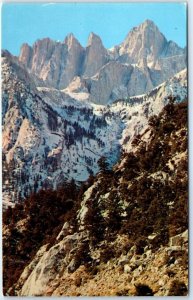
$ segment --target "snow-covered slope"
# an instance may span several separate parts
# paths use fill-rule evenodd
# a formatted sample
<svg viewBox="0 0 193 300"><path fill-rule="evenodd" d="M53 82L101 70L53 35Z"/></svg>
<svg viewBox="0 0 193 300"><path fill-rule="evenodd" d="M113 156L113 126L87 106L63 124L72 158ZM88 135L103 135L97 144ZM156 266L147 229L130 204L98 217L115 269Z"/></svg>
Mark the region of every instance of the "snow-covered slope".
<svg viewBox="0 0 193 300"><path fill-rule="evenodd" d="M122 119L125 125L122 134L122 138L120 142L123 148L128 151L132 149L132 142L135 136L141 133L146 127L148 123L148 119L153 115L157 115L163 108L168 102L169 97L174 97L178 103L179 102L187 98L187 70L185 69L177 74L173 77L157 87L146 94L128 98L123 101L118 101L112 104L112 111L119 111Z"/></svg>
<svg viewBox="0 0 193 300"><path fill-rule="evenodd" d="M37 88L33 78L17 60L5 54L2 60L3 95L2 99L3 123L3 189L5 202L14 201L26 196L42 187L51 187L55 188L65 180L73 178L77 181L85 181L91 173L96 173L98 169L97 161L102 156L107 157L112 166L118 159L121 146L126 150L130 150L133 138L146 126L148 118L153 114L159 113L167 101L169 95L177 96L180 100L185 98L187 92L186 69L171 79L145 95L125 99L107 106L94 104L86 99L86 94L72 89L60 91L53 88Z"/></svg>
<svg viewBox="0 0 193 300"><path fill-rule="evenodd" d="M41 187L55 187L66 179L73 178L78 181L85 181L91 173L98 170L97 163L98 159L103 155L107 156L112 164L116 162L118 155L120 146L118 141L121 135L122 121L118 113L111 112L107 107L93 105L73 99L68 95L59 91L47 88L39 88L39 90L32 86L28 88L28 81L33 83L32 79L25 81L25 77L21 81L20 76L25 71L21 68L18 76L18 71L7 56L2 60L3 90L3 156L4 164L3 168L4 176L4 198L8 201L11 197L14 201L19 198L27 195Z"/></svg>

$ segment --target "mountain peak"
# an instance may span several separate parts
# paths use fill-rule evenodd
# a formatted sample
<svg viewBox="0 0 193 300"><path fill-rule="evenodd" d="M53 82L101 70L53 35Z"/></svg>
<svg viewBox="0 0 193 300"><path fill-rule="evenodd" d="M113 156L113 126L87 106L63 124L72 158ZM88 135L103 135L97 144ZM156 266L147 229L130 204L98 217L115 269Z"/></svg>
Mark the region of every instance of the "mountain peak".
<svg viewBox="0 0 193 300"><path fill-rule="evenodd" d="M159 31L159 29L152 20L147 19L137 27L134 27L128 34L125 40L121 45L120 50L121 50L121 54L125 54L125 53L129 54L129 55L134 63L135 63L144 58L145 56L147 59L147 61L156 61L158 58L162 53L167 43L167 41L163 34Z"/></svg>
<svg viewBox="0 0 193 300"><path fill-rule="evenodd" d="M139 30L146 31L151 30L149 31L157 32L157 33L162 35L162 34L159 29L157 25L151 20L148 19L146 20L142 23L140 23L142 24L138 26Z"/></svg>
<svg viewBox="0 0 193 300"><path fill-rule="evenodd" d="M73 33L69 33L66 37L64 41L64 42L68 47L69 48L74 47L72 46L77 45L81 47L82 47L77 39L74 35Z"/></svg>
<svg viewBox="0 0 193 300"><path fill-rule="evenodd" d="M24 49L33 48L27 43L23 43L20 48L20 49Z"/></svg>
<svg viewBox="0 0 193 300"><path fill-rule="evenodd" d="M151 26L157 27L155 23L151 20L149 19L147 19L140 25Z"/></svg>
<svg viewBox="0 0 193 300"><path fill-rule="evenodd" d="M73 33L69 33L65 38L64 42L67 43L70 41L72 42L73 41L77 40L74 35Z"/></svg>
<svg viewBox="0 0 193 300"><path fill-rule="evenodd" d="M84 75L90 77L96 74L99 70L102 67L106 64L107 60L107 51L104 47L102 42L99 36L92 32L91 32L88 39L88 43L86 49L86 55L84 63Z"/></svg>
<svg viewBox="0 0 193 300"><path fill-rule="evenodd" d="M34 46L39 45L37 46L42 45L42 46L47 45L53 43L54 43L54 41L48 37L40 39L39 39L35 42Z"/></svg>
<svg viewBox="0 0 193 300"><path fill-rule="evenodd" d="M97 43L102 44L101 38L97 35L95 33L91 32L88 39L88 43L87 46L90 46Z"/></svg>
<svg viewBox="0 0 193 300"><path fill-rule="evenodd" d="M152 20L148 19L145 20L145 21L137 26L132 28L132 30L128 33L128 37L130 34L134 34L138 32L139 32L143 34L145 32L149 31L149 30L154 32L158 32L157 33L162 35L162 34L157 26Z"/></svg>
<svg viewBox="0 0 193 300"><path fill-rule="evenodd" d="M20 61L27 65L28 68L29 66L32 54L32 47L30 46L26 43L22 44L22 45L20 49L19 61Z"/></svg>

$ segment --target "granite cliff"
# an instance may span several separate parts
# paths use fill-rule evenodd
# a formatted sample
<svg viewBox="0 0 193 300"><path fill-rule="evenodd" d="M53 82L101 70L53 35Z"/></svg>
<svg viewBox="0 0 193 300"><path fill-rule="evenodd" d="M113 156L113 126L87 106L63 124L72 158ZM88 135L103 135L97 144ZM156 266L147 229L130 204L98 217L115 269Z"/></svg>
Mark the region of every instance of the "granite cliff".
<svg viewBox="0 0 193 300"><path fill-rule="evenodd" d="M123 43L110 49L105 49L99 36L93 33L91 33L88 39L88 43L86 47L82 47L73 34L69 34L63 42L55 41L48 38L36 41L32 47L26 44L21 47L21 51L19 57L19 61L24 64L31 73L42 79L45 85L62 90L67 88L74 78L78 76L86 82L85 86L92 102L100 104L106 104L110 101L115 100L114 94L121 85L120 91L116 95L118 97L125 96L132 96L145 93L185 68L186 64L186 51L173 42L167 40L152 21L147 20L137 27L134 27L128 34ZM99 101L98 91L100 91L101 98ZM108 87L106 92L106 86Z"/></svg>

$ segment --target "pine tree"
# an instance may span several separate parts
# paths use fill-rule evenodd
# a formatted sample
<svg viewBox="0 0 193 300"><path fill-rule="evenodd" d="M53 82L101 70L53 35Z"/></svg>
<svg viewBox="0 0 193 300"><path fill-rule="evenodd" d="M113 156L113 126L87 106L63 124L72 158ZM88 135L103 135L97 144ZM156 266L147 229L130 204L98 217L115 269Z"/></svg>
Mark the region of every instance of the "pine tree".
<svg viewBox="0 0 193 300"><path fill-rule="evenodd" d="M106 172L109 170L109 163L107 161L106 157L102 156L98 161L97 163L99 167L99 169L100 171L105 173Z"/></svg>

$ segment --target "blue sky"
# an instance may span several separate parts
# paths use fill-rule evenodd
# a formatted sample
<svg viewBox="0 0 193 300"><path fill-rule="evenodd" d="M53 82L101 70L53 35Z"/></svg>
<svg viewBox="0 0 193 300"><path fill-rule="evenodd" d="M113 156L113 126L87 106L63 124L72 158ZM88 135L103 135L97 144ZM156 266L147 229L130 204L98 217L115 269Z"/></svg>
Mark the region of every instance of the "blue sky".
<svg viewBox="0 0 193 300"><path fill-rule="evenodd" d="M13 55L18 55L22 43L26 42L31 45L38 39L49 37L55 40L63 41L66 35L71 32L75 35L83 46L86 46L89 33L94 32L100 36L105 47L109 48L122 42L131 28L138 25L147 19L152 19L169 41L172 40L182 47L186 46L186 5L183 3L160 3L80 3L46 4L41 3L31 4L17 4L11 3L3 4L2 9L2 48L9 50Z"/></svg>

